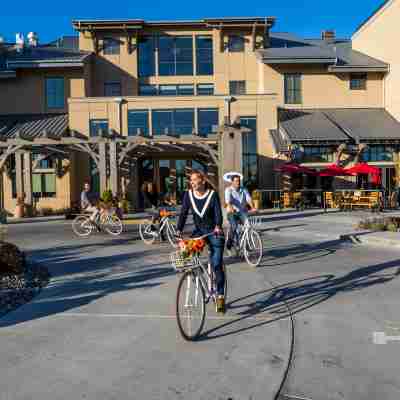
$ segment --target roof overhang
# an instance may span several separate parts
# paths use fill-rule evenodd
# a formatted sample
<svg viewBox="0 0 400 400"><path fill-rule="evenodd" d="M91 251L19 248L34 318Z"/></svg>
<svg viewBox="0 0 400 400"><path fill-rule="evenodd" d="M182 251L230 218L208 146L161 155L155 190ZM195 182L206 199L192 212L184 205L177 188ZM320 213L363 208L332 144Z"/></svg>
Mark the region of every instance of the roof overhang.
<svg viewBox="0 0 400 400"><path fill-rule="evenodd" d="M389 66L363 66L347 65L341 66L333 65L328 67L328 71L331 72L340 72L344 73L351 72L380 72L384 73L389 71Z"/></svg>
<svg viewBox="0 0 400 400"><path fill-rule="evenodd" d="M262 62L266 64L329 64L335 64L337 60L336 58L322 58L300 57L296 58L278 57L263 57Z"/></svg>
<svg viewBox="0 0 400 400"><path fill-rule="evenodd" d="M135 29L135 30L143 28L144 20L75 20L71 22L73 26L77 31L83 31L87 30L91 31L96 30L120 30Z"/></svg>

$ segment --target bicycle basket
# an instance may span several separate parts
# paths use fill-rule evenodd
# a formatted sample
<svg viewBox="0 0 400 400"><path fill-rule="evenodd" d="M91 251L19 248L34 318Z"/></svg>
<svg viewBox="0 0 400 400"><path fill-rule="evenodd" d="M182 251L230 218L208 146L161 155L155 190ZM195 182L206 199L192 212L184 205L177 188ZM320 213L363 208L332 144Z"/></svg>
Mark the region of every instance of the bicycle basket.
<svg viewBox="0 0 400 400"><path fill-rule="evenodd" d="M253 217L249 217L249 222L250 226L251 226L255 228L260 226L261 224L261 217L255 216L251 216Z"/></svg>
<svg viewBox="0 0 400 400"><path fill-rule="evenodd" d="M174 268L178 272L193 266L193 259L190 257L184 257L181 252L180 250L173 252L170 254L171 264Z"/></svg>

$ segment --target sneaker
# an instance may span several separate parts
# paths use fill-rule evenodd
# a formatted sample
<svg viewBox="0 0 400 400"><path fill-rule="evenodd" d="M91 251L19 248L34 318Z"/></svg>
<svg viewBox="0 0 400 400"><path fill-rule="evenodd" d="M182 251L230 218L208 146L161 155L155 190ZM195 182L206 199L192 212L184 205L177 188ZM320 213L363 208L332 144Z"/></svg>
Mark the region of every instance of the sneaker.
<svg viewBox="0 0 400 400"><path fill-rule="evenodd" d="M217 299L216 307L217 313L221 313L224 314L225 312L225 301L224 296L220 295L219 295Z"/></svg>

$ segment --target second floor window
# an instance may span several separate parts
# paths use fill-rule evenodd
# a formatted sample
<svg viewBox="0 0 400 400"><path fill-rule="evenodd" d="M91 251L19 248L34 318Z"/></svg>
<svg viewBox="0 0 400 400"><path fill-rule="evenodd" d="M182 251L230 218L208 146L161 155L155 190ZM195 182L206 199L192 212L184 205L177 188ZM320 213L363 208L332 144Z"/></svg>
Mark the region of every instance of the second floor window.
<svg viewBox="0 0 400 400"><path fill-rule="evenodd" d="M244 81L230 81L229 84L229 91L230 95L242 95L246 94L246 82Z"/></svg>
<svg viewBox="0 0 400 400"><path fill-rule="evenodd" d="M167 134L188 135L192 134L194 127L194 109L176 109L172 110L156 110L152 112L152 117L153 135L163 135Z"/></svg>
<svg viewBox="0 0 400 400"><path fill-rule="evenodd" d="M147 110L129 110L128 113L128 136L135 136L141 134L144 136L149 136L149 114Z"/></svg>
<svg viewBox="0 0 400 400"><path fill-rule="evenodd" d="M65 104L64 78L46 78L46 96L47 108L64 108Z"/></svg>
<svg viewBox="0 0 400 400"><path fill-rule="evenodd" d="M120 54L120 44L119 40L112 38L104 38L103 41L103 54L106 55L116 55Z"/></svg>
<svg viewBox="0 0 400 400"><path fill-rule="evenodd" d="M159 39L158 55L159 73L160 76L189 75L193 75L193 38L190 36L180 36L176 37L166 36L161 36Z"/></svg>
<svg viewBox="0 0 400 400"><path fill-rule="evenodd" d="M105 82L104 85L104 96L109 97L121 96L121 86L120 82Z"/></svg>
<svg viewBox="0 0 400 400"><path fill-rule="evenodd" d="M146 37L142 37L139 39L138 50L138 75L141 77L147 77L155 75L155 52L154 39L151 35Z"/></svg>
<svg viewBox="0 0 400 400"><path fill-rule="evenodd" d="M140 85L139 88L139 95L144 96L155 96L158 94L158 90L157 85Z"/></svg>
<svg viewBox="0 0 400 400"><path fill-rule="evenodd" d="M214 133L214 129L219 126L218 125L219 121L218 109L199 109L198 112L198 131L201 136L206 136L209 134Z"/></svg>
<svg viewBox="0 0 400 400"><path fill-rule="evenodd" d="M196 71L197 75L213 75L213 45L212 36L196 36Z"/></svg>
<svg viewBox="0 0 400 400"><path fill-rule="evenodd" d="M363 161L367 162L388 161L393 161L393 154L394 150L392 147L383 145L369 145L363 152L361 157Z"/></svg>
<svg viewBox="0 0 400 400"><path fill-rule="evenodd" d="M301 74L284 74L284 86L285 104L302 104L302 95Z"/></svg>
<svg viewBox="0 0 400 400"><path fill-rule="evenodd" d="M244 37L237 35L230 35L229 38L228 44L228 48L229 52L243 52L245 47L245 44Z"/></svg>
<svg viewBox="0 0 400 400"><path fill-rule="evenodd" d="M367 82L367 74L365 73L352 73L354 74L350 74L350 90L366 90Z"/></svg>
<svg viewBox="0 0 400 400"><path fill-rule="evenodd" d="M307 162L334 162L334 152L332 148L324 146L310 146L304 148L304 161Z"/></svg>
<svg viewBox="0 0 400 400"><path fill-rule="evenodd" d="M90 137L95 137L99 136L100 129L101 130L104 132L108 132L108 120L106 119L91 119L90 122Z"/></svg>
<svg viewBox="0 0 400 400"><path fill-rule="evenodd" d="M214 95L214 84L198 84L197 87L197 95Z"/></svg>

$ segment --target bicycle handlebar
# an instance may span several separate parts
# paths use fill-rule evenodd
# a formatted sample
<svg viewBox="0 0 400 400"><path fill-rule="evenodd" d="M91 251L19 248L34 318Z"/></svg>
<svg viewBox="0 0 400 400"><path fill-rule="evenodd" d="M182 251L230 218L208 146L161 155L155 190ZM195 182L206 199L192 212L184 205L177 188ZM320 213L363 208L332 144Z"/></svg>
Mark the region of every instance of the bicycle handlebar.
<svg viewBox="0 0 400 400"><path fill-rule="evenodd" d="M216 233L212 232L198 237L191 237L186 240L202 240L206 238L215 234ZM175 237L182 240L185 240L182 236L175 234Z"/></svg>

